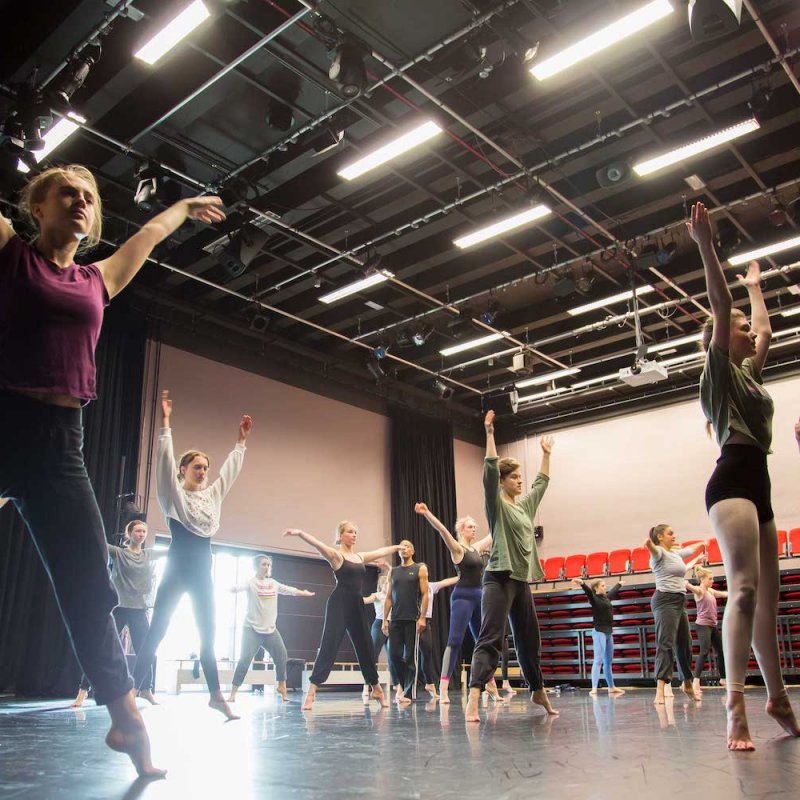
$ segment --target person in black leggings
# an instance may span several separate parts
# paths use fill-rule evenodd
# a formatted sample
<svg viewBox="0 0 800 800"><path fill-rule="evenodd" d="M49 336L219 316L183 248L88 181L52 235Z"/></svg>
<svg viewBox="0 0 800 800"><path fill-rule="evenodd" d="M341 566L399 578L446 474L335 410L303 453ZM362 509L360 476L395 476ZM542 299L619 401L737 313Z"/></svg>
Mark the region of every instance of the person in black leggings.
<svg viewBox="0 0 800 800"><path fill-rule="evenodd" d="M399 544L365 552L356 552L355 547L358 534L356 524L343 520L337 527L335 547L331 547L310 534L298 529L287 529L283 535L299 537L316 549L329 563L334 571L336 586L327 601L321 642L310 680L310 686L302 707L305 711L312 710L317 688L326 681L334 664L337 653L345 633L349 636L358 660L364 682L372 687L371 697L380 702L382 707L388 707L378 676L363 600L363 584L366 573L365 565L399 551Z"/></svg>
<svg viewBox="0 0 800 800"><path fill-rule="evenodd" d="M388 573L383 573L379 575L375 592L363 598L364 605L374 604L375 616L370 631L373 647L376 666L379 660L382 648L386 652L388 667L390 675L390 686L397 688L398 684L388 651L388 638L383 632L383 618L386 595L386 591L388 584ZM363 690L364 701L368 701L371 689L369 685L365 684ZM382 566L389 567L384 562L380 562Z"/></svg>
<svg viewBox="0 0 800 800"><path fill-rule="evenodd" d="M134 674L134 684L140 688L147 679L158 647L166 633L172 616L182 596L186 593L190 594L201 642L200 659L210 696L209 706L221 712L229 719L238 719L228 705L220 689L214 645L215 631L215 603L211 575L212 559L210 539L219 528L222 503L241 470L245 453L245 443L252 429L252 420L247 414L241 417L237 444L222 466L218 479L210 485L206 485L210 461L206 454L193 449L181 457L177 470L173 450L171 426L172 404L168 391L161 391L163 421L158 444L156 475L158 502L167 520L171 535L166 567L157 592L150 631L137 658Z"/></svg>

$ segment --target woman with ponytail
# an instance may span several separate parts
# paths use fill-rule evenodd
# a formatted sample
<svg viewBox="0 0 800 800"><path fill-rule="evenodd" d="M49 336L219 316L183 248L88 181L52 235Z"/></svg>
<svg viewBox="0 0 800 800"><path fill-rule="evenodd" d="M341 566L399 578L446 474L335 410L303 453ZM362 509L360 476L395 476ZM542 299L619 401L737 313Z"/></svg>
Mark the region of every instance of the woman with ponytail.
<svg viewBox="0 0 800 800"><path fill-rule="evenodd" d="M725 664L722 643L722 636L718 626L717 600L727 598L727 592L713 589L713 573L708 569L696 564L694 571L700 585L686 582L686 589L694 595L697 609L695 628L700 649L695 660L693 675L693 687L696 695L701 697L700 681L707 657L712 646L716 655L720 677L720 684L725 686Z"/></svg>

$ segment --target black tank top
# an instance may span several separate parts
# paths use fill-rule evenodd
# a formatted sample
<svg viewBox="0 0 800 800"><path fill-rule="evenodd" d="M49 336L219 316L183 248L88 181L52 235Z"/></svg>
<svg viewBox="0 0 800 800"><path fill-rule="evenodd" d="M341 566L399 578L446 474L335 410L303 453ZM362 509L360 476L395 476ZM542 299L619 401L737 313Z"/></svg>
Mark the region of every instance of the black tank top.
<svg viewBox="0 0 800 800"><path fill-rule="evenodd" d="M361 561L355 563L343 558L343 562L339 569L334 570L334 575L338 588L344 591L354 593L362 597L363 592L363 584L366 574L365 564Z"/></svg>
<svg viewBox="0 0 800 800"><path fill-rule="evenodd" d="M392 599L391 615L393 621L416 621L419 616L421 598L419 584L419 577L420 563L414 563L407 567L401 566L393 568L391 573Z"/></svg>
<svg viewBox="0 0 800 800"><path fill-rule="evenodd" d="M480 588L485 565L484 559L475 551L463 547L464 554L460 563L454 566L460 577L460 579L457 585L464 588Z"/></svg>

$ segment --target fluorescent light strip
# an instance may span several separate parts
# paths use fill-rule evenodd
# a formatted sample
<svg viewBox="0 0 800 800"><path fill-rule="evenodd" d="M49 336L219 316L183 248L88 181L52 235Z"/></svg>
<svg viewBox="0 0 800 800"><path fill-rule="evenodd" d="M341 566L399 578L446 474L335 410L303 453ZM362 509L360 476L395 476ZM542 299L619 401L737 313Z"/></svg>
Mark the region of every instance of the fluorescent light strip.
<svg viewBox="0 0 800 800"><path fill-rule="evenodd" d="M773 339L780 338L793 335L800 333L800 326L782 330L777 332L773 334Z"/></svg>
<svg viewBox="0 0 800 800"><path fill-rule="evenodd" d="M574 316L589 312L599 308L616 303L632 299L632 292L629 290L606 298L588 303L568 310L567 313ZM647 285L636 287L636 296L639 297L654 291L654 287Z"/></svg>
<svg viewBox="0 0 800 800"><path fill-rule="evenodd" d="M135 57L153 66L157 61L211 15L202 0L195 0L171 21L139 50L135 53Z"/></svg>
<svg viewBox="0 0 800 800"><path fill-rule="evenodd" d="M800 304L789 309L780 312L783 317L791 317L800 314Z"/></svg>
<svg viewBox="0 0 800 800"><path fill-rule="evenodd" d="M733 266L737 266L763 257L795 248L800 247L800 236L796 236L789 239L733 256L728 259L728 263Z"/></svg>
<svg viewBox="0 0 800 800"><path fill-rule="evenodd" d="M705 353L700 351L696 352L690 353L657 362L661 365L667 367L693 361L701 361L705 359Z"/></svg>
<svg viewBox="0 0 800 800"><path fill-rule="evenodd" d="M576 367L571 367L548 373L515 383L517 389L538 385L542 385L559 378L580 373L580 368Z"/></svg>
<svg viewBox="0 0 800 800"><path fill-rule="evenodd" d="M608 25L551 57L538 62L529 71L540 81L552 76L575 64L579 63L656 22L674 11L672 5L666 0L655 0Z"/></svg>
<svg viewBox="0 0 800 800"><path fill-rule="evenodd" d="M337 174L348 180L352 180L410 150L442 132L442 128L433 121L429 120L400 136L369 154L338 171Z"/></svg>
<svg viewBox="0 0 800 800"><path fill-rule="evenodd" d="M614 380L618 379L618 372L582 381L572 384L571 389L579 389L603 383L609 380Z"/></svg>
<svg viewBox="0 0 800 800"><path fill-rule="evenodd" d="M63 117L51 127L43 137L45 144L44 148L33 153L37 162L40 162L75 132L80 128L79 123L85 123L86 119L79 115L69 112L66 117ZM21 161L18 161L18 170L23 173L27 173L30 171L28 166Z"/></svg>
<svg viewBox="0 0 800 800"><path fill-rule="evenodd" d="M384 270L373 274L331 292L320 297L319 301L328 305L341 299L376 285L394 277L393 273Z"/></svg>
<svg viewBox="0 0 800 800"><path fill-rule="evenodd" d="M519 397L518 403L524 403L552 396L568 391L568 387L560 387L555 389L537 393L523 397Z"/></svg>
<svg viewBox="0 0 800 800"><path fill-rule="evenodd" d="M460 248L464 249L525 225L550 214L552 210L546 205L540 204L484 227L476 230L469 234L454 240L454 244Z"/></svg>
<svg viewBox="0 0 800 800"><path fill-rule="evenodd" d="M752 118L680 147L633 165L633 170L640 176L645 176L700 154L759 129L760 125L756 119Z"/></svg>
<svg viewBox="0 0 800 800"><path fill-rule="evenodd" d="M439 351L442 356L447 356L456 354L503 338L507 334L501 333L494 333L479 338L467 341Z"/></svg>
<svg viewBox="0 0 800 800"><path fill-rule="evenodd" d="M648 346L647 351L649 353L654 353L663 351L686 344L701 341L702 337L702 333L696 333L674 339L668 340Z"/></svg>

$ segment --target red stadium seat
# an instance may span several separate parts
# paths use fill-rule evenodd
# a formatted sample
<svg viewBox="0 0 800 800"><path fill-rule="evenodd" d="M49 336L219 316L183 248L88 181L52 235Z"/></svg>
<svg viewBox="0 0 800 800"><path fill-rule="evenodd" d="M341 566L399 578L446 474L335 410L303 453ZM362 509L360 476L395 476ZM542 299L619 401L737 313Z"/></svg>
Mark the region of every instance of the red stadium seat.
<svg viewBox="0 0 800 800"><path fill-rule="evenodd" d="M609 557L608 552L596 552L588 555L586 559L586 573L587 577L597 577L606 575Z"/></svg>
<svg viewBox="0 0 800 800"><path fill-rule="evenodd" d="M795 557L800 557L800 528L796 528L791 530L788 534L789 553Z"/></svg>
<svg viewBox="0 0 800 800"><path fill-rule="evenodd" d="M544 568L545 574L544 579L547 581L554 581L561 580L565 561L564 557L558 556L554 556L545 560Z"/></svg>
<svg viewBox="0 0 800 800"><path fill-rule="evenodd" d="M717 565L723 563L720 547L718 542L714 537L708 542L707 553L707 563L710 565Z"/></svg>
<svg viewBox="0 0 800 800"><path fill-rule="evenodd" d="M778 544L778 551L779 557L784 557L787 552L787 548L788 536L787 531L783 530L777 530Z"/></svg>
<svg viewBox="0 0 800 800"><path fill-rule="evenodd" d="M650 558L650 553L648 547L636 547L631 552L632 571L635 573L638 572L647 572L651 571L649 562Z"/></svg>
<svg viewBox="0 0 800 800"><path fill-rule="evenodd" d="M610 551L608 559L608 574L612 575L629 573L630 568L631 552L628 548Z"/></svg>
<svg viewBox="0 0 800 800"><path fill-rule="evenodd" d="M565 563L565 568L564 573L567 580L575 578L583 577L586 564L586 554L575 554L566 558Z"/></svg>

